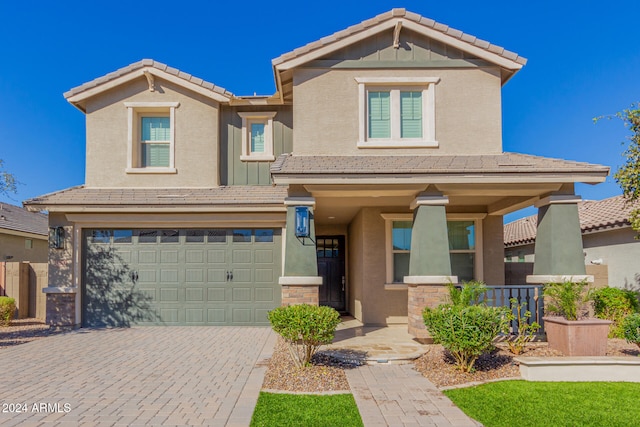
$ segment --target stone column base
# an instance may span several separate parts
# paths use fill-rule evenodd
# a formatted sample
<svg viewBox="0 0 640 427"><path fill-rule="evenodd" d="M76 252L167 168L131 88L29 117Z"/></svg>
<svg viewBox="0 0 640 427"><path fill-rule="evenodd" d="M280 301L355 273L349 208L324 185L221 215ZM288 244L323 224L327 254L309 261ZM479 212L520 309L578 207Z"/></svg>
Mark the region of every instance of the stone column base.
<svg viewBox="0 0 640 427"><path fill-rule="evenodd" d="M282 291L282 300L281 305L284 306L299 304L319 305L319 287L322 283L322 277L298 277L286 276L284 277L280 277L279 281Z"/></svg>
<svg viewBox="0 0 640 427"><path fill-rule="evenodd" d="M422 313L425 307L434 308L441 304L446 302L449 295L447 284L418 284L408 283L408 332L421 342L426 343L432 343L433 341L425 326Z"/></svg>
<svg viewBox="0 0 640 427"><path fill-rule="evenodd" d="M76 309L76 293L47 293L46 300L46 323L53 327L62 328L74 328L77 326L75 321Z"/></svg>

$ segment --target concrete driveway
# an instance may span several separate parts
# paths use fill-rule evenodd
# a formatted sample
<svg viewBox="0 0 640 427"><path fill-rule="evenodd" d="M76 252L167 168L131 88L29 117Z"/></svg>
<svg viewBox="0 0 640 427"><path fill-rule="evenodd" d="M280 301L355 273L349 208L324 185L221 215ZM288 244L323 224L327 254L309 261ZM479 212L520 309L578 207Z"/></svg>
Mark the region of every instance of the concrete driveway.
<svg viewBox="0 0 640 427"><path fill-rule="evenodd" d="M268 327L135 327L130 329L80 330L46 338L22 345L0 349L2 364L2 391L0 395L0 426L54 425L68 426L87 425L111 426L160 425L248 425L261 386L265 369L262 362L271 355L276 336Z"/></svg>

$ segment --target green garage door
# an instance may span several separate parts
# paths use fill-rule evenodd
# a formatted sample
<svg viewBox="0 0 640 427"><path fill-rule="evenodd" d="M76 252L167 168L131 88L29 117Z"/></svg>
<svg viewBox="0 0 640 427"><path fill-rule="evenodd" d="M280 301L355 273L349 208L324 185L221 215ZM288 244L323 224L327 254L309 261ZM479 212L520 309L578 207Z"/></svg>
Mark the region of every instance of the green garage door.
<svg viewBox="0 0 640 427"><path fill-rule="evenodd" d="M267 312L280 305L281 295L278 279L281 269L281 234L279 229L100 229L84 230L84 248L83 325L88 327L99 326L158 325L268 325Z"/></svg>

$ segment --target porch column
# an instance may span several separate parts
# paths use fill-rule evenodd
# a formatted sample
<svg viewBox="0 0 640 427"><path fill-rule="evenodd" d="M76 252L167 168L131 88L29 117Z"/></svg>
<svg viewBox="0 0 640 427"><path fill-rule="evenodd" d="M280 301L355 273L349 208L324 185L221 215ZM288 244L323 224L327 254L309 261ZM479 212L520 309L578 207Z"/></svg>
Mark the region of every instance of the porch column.
<svg viewBox="0 0 640 427"><path fill-rule="evenodd" d="M410 207L414 210L414 216L410 254L409 275L404 277L404 281L408 286L408 332L417 338L428 340L429 336L423 321L422 312L426 306L435 307L445 301L448 294L447 283L457 283L457 277L451 275L451 269L447 226L445 206L448 202L448 197L440 195L427 195L416 198Z"/></svg>
<svg viewBox="0 0 640 427"><path fill-rule="evenodd" d="M593 283L593 276L586 274L580 224L577 203L582 199L578 196L572 195L551 195L539 201L536 205L538 209L538 218L533 275L529 275L526 279L527 283L540 283L561 282L566 280L579 281L586 280Z"/></svg>
<svg viewBox="0 0 640 427"><path fill-rule="evenodd" d="M315 305L319 305L319 287L322 283L322 277L318 275L316 252L316 242L313 209L315 205L315 199L311 197L289 197L284 200L287 207L286 228L286 235L284 253L284 269L283 276L278 279L281 286L283 306L305 303ZM296 209L299 205L309 207L309 237L296 237Z"/></svg>

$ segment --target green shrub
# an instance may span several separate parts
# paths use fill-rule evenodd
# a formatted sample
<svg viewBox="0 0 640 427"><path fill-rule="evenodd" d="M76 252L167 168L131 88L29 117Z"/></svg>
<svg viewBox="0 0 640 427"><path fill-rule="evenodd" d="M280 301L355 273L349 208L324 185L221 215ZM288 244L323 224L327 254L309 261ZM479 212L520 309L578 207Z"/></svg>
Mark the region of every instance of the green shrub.
<svg viewBox="0 0 640 427"><path fill-rule="evenodd" d="M639 311L637 293L633 291L609 287L598 289L591 291L591 297L594 303L594 312L596 317L613 321L610 327L609 338L624 338L624 332L622 326L622 322L626 316Z"/></svg>
<svg viewBox="0 0 640 427"><path fill-rule="evenodd" d="M330 307L324 307L302 304L276 308L269 312L268 317L274 331L283 337L287 344L292 358L298 367L309 366L312 357L321 345L332 343L336 327L340 322L340 315L336 310Z"/></svg>
<svg viewBox="0 0 640 427"><path fill-rule="evenodd" d="M586 281L575 282L569 281L563 282L549 283L544 286L544 298L546 310L551 314L555 314L564 317L568 320L577 320L579 316L582 317L582 313L578 313L581 307L588 299L586 292L588 284Z"/></svg>
<svg viewBox="0 0 640 427"><path fill-rule="evenodd" d="M15 303L15 299L3 296L4 297L0 297L0 326L10 326L11 321L15 314L16 307Z"/></svg>
<svg viewBox="0 0 640 427"><path fill-rule="evenodd" d="M449 295L452 305L468 307L476 303L479 299L487 290L485 283L480 281L471 281L467 282L463 282L463 286L459 288L452 284L448 284Z"/></svg>
<svg viewBox="0 0 640 427"><path fill-rule="evenodd" d="M634 343L640 347L640 313L634 313L627 316L622 323L623 334L626 341L630 343Z"/></svg>
<svg viewBox="0 0 640 427"><path fill-rule="evenodd" d="M511 310L506 316L509 323L515 321L517 325L517 330L507 336L507 342L510 352L516 355L518 355L522 353L528 343L534 339L536 332L542 327L536 322L528 323L532 313L529 310L523 311L527 304L523 302L519 304L516 298L510 298Z"/></svg>

